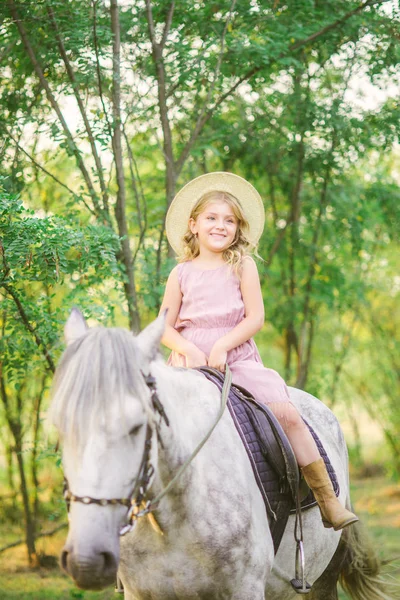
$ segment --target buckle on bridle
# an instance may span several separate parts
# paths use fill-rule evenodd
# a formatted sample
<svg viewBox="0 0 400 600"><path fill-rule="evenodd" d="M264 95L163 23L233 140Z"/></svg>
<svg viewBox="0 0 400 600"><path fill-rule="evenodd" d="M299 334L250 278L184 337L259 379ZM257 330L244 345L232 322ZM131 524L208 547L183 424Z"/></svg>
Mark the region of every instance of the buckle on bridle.
<svg viewBox="0 0 400 600"><path fill-rule="evenodd" d="M135 514L135 518L136 520L150 513L152 509L151 508L151 500L148 500L145 504L143 508Z"/></svg>
<svg viewBox="0 0 400 600"><path fill-rule="evenodd" d="M158 412L161 417L165 422L168 427L170 425L169 420L164 408L157 395L156 380L150 373L146 375L142 372L141 372L145 382L150 391L153 408Z"/></svg>

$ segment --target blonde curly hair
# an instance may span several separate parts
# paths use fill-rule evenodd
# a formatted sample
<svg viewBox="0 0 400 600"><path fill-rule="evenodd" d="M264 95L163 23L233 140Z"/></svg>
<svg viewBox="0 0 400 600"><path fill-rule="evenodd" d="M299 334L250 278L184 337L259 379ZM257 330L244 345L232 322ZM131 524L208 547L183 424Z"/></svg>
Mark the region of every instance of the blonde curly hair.
<svg viewBox="0 0 400 600"><path fill-rule="evenodd" d="M226 202L230 207L237 220L237 228L235 237L231 245L223 251L223 259L233 270L239 276L244 257L256 251L256 246L248 239L247 234L249 230L249 225L239 201L231 194L227 192L217 191L212 191L203 195L196 203L191 211L190 218L196 220L209 204L216 202ZM183 238L184 249L182 254L178 258L178 262L184 262L192 260L198 256L200 252L198 240L196 235L192 233L188 224L187 230Z"/></svg>

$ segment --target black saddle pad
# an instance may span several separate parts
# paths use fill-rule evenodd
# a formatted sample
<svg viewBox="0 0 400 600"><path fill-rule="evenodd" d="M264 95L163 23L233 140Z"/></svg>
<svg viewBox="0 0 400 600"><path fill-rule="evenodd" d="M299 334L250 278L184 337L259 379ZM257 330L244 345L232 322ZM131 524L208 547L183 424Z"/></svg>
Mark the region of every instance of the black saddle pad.
<svg viewBox="0 0 400 600"><path fill-rule="evenodd" d="M227 404L231 416L248 455L256 481L262 495L268 516L276 554L290 513L295 511L295 497L298 490L301 476L294 454L287 437L270 409L266 406L257 402L247 391L238 386L232 385ZM339 495L339 486L335 472L320 439L307 421L304 420L310 431L317 445L320 454L324 461L331 479L336 495ZM221 390L223 385L224 377L219 371L203 366L200 371ZM302 509L308 509L316 505L314 496L307 486L308 493L301 503Z"/></svg>

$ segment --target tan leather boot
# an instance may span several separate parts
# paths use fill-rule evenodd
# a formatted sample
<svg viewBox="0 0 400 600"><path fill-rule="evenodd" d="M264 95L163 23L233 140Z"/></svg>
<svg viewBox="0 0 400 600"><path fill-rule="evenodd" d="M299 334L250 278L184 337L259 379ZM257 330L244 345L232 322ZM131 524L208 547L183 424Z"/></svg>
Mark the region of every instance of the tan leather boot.
<svg viewBox="0 0 400 600"><path fill-rule="evenodd" d="M358 517L341 505L335 494L331 481L324 462L323 457L301 469L305 480L313 492L320 509L324 526L327 528L333 527L335 531L339 530L357 521Z"/></svg>

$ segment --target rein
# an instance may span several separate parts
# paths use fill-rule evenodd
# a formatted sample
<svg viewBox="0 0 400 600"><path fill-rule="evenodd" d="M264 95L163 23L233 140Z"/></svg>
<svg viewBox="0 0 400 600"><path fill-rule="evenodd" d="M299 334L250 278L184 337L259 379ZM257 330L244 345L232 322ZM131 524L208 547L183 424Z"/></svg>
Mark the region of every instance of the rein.
<svg viewBox="0 0 400 600"><path fill-rule="evenodd" d="M228 365L226 363L225 377L221 395L221 405L216 421L208 432L188 458L181 466L166 487L154 498L150 500L146 500L147 491L155 471L150 459L153 429L147 422L146 438L141 463L134 488L129 498L98 499L87 496L76 496L69 490L68 481L64 478L64 490L63 495L69 512L71 502L79 502L87 505L96 504L103 506L120 504L129 508L126 525L121 528L120 536L124 535L133 529L138 519L143 516L148 515L154 511L161 500L173 487L206 443L222 417L225 410L232 381L232 375ZM142 373L145 382L150 391L152 404L154 411L159 413L161 417L169 427L169 420L157 395L156 382L154 377Z"/></svg>

